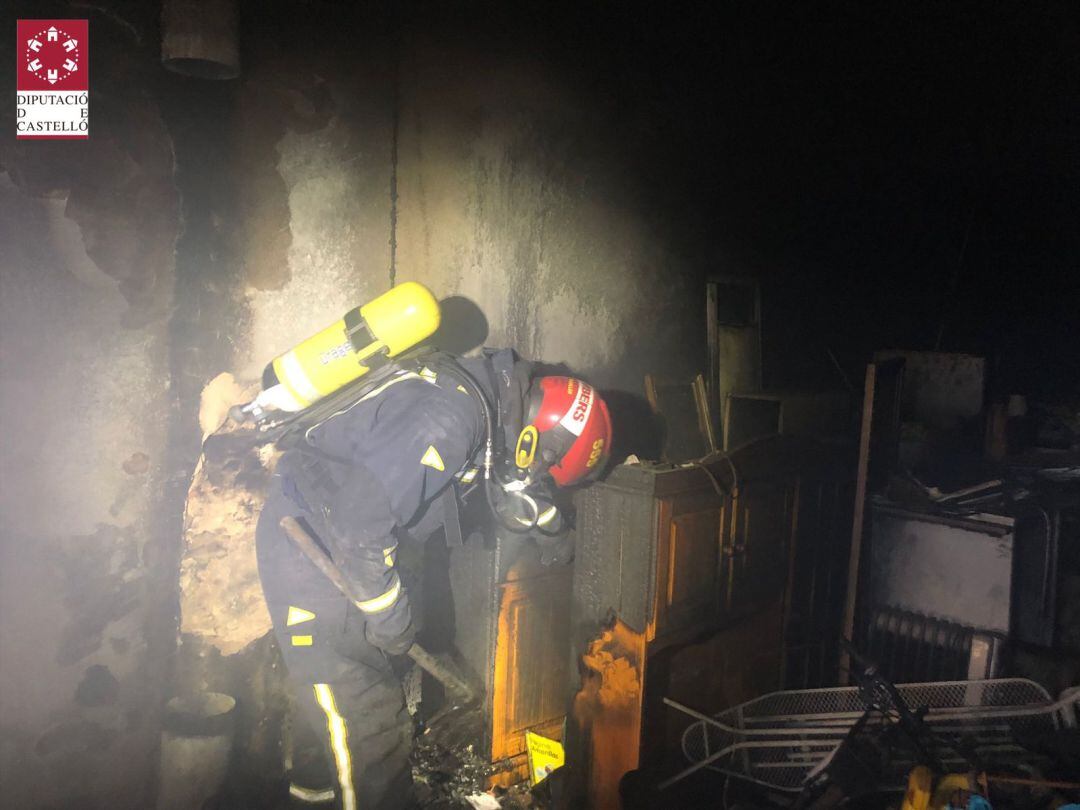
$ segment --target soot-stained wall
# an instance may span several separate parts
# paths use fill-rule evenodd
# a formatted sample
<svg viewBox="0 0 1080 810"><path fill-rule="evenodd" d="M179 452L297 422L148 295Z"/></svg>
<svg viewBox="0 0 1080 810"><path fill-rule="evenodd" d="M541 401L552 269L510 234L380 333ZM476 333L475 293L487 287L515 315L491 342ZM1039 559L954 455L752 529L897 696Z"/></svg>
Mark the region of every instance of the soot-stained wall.
<svg viewBox="0 0 1080 810"><path fill-rule="evenodd" d="M670 224L684 215L657 203L672 196L674 181L661 170L672 155L642 147L643 137L621 126L627 113L599 83L603 78L595 68L565 59L545 33L499 29L490 22L475 28L430 17L357 20L336 34L303 21L280 31L271 13L247 55L239 103L239 235L250 320L238 333L237 374L254 378L269 358L396 282L417 279L441 297L464 296L475 302L488 322L488 345L511 345L526 356L569 365L601 382L638 390L646 370L688 375L701 369L704 352L704 241L676 238Z"/></svg>
<svg viewBox="0 0 1080 810"><path fill-rule="evenodd" d="M669 213L649 200L649 187L637 176L626 134L616 127L613 104L580 75L546 58L542 48L516 50L479 44L467 37L438 41L420 34L408 38L401 54L398 159L397 276L422 281L441 295L460 294L475 301L488 319L490 345L511 345L526 357L564 363L601 383L639 390L644 372L688 373L703 350L704 305L694 266L662 234Z"/></svg>
<svg viewBox="0 0 1080 810"><path fill-rule="evenodd" d="M172 141L142 74L139 47L127 31L103 26L93 29L106 57L95 58L95 132L90 142L15 143L8 110L0 122L0 318L0 770L4 806L27 808L145 808L151 796L163 678L170 650L168 588L163 588L161 502L169 474L167 434L171 411L167 316L172 303L179 197L173 182Z"/></svg>
<svg viewBox="0 0 1080 810"><path fill-rule="evenodd" d="M3 347L0 394L3 429L0 444L0 649L0 702L2 706L0 763L6 798L15 807L85 806L138 807L157 733L155 717L163 658L151 658L153 611L147 547L154 535L153 513L160 494L164 452L167 380L161 324L126 330L118 326L131 310L116 286L85 256L78 227L64 216L64 197L34 199L0 175L0 275L0 343Z"/></svg>
<svg viewBox="0 0 1080 810"><path fill-rule="evenodd" d="M238 191L236 232L242 265L241 293L250 318L232 334L237 344L236 373L253 380L271 358L340 317L347 310L389 288L390 255L390 190L393 100L392 63L378 40L351 54L329 47L308 49L291 42L260 38L248 54L247 68L238 88L236 150L241 169L235 173Z"/></svg>

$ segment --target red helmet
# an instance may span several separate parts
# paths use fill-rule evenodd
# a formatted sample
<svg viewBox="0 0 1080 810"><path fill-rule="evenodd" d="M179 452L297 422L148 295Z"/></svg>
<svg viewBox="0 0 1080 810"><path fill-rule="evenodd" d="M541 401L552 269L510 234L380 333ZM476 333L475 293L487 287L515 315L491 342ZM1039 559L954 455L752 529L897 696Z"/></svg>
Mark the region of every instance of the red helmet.
<svg viewBox="0 0 1080 810"><path fill-rule="evenodd" d="M558 486L569 486L595 477L603 468L609 456L612 430L610 416L606 405L592 386L578 379L558 376L548 376L535 379L530 387L526 405L525 424L518 437L512 460L520 475L534 478L547 471Z"/></svg>

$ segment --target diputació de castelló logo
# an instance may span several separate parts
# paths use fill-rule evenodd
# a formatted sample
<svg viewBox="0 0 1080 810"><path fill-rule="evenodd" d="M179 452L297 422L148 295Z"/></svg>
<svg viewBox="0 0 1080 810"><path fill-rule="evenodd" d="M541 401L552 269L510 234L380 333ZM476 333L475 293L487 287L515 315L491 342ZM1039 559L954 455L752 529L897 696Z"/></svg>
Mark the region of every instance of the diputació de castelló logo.
<svg viewBox="0 0 1080 810"><path fill-rule="evenodd" d="M17 25L17 99L16 138L21 139L87 139L89 135L88 102L89 90L89 45L87 20L18 20Z"/></svg>

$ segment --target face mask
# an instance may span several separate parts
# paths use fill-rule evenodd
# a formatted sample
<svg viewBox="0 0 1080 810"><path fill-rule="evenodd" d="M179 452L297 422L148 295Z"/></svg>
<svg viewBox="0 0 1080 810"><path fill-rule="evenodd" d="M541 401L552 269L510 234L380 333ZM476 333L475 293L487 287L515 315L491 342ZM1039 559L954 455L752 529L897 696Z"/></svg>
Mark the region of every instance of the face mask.
<svg viewBox="0 0 1080 810"><path fill-rule="evenodd" d="M498 492L497 496L491 499L493 512L501 524L510 531L517 533L529 533L538 532L542 534L555 533L560 528L561 520L548 486L541 482L531 483L513 479L509 479L492 488Z"/></svg>

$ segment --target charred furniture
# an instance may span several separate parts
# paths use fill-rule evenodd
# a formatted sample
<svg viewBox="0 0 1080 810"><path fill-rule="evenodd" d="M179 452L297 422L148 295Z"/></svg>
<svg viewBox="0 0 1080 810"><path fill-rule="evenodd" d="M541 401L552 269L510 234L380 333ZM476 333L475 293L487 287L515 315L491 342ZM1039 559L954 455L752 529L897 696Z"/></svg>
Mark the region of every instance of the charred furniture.
<svg viewBox="0 0 1080 810"><path fill-rule="evenodd" d="M485 688L478 755L499 767L493 781L507 786L527 777L525 731L561 740L569 678L569 630L572 565L541 565L535 544L525 538L511 534L484 542L478 535L449 552L449 601L443 621L453 621L454 642L467 668Z"/></svg>
<svg viewBox="0 0 1080 810"><path fill-rule="evenodd" d="M845 451L808 440L777 436L750 444L703 467L625 465L579 496L572 612L573 660L580 676L568 723L568 788L583 805L599 809L619 807L619 782L629 770L662 769L677 753L686 719L663 709L662 700L668 696L714 712L783 685L802 687L832 683L851 515L852 465Z"/></svg>

